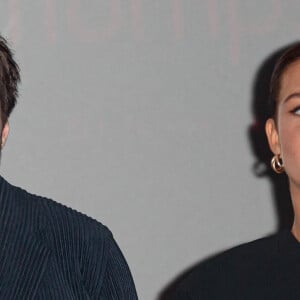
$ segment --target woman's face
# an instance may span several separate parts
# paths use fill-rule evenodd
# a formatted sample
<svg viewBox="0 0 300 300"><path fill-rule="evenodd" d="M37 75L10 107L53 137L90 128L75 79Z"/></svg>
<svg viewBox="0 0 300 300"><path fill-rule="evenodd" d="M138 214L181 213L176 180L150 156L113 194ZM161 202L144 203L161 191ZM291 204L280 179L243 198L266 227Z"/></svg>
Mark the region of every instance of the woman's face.
<svg viewBox="0 0 300 300"><path fill-rule="evenodd" d="M281 85L277 105L277 120L275 123L274 119L269 119L266 124L266 131L271 149L274 154L280 154L283 161L284 167L290 181L290 184L300 189L300 60L291 64L284 72L281 79Z"/></svg>

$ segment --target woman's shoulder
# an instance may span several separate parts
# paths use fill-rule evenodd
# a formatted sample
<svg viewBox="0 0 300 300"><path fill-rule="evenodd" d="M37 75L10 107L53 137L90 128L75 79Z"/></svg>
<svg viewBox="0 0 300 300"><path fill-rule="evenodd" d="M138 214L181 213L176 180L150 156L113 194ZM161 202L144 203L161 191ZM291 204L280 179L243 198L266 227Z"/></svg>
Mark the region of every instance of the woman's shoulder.
<svg viewBox="0 0 300 300"><path fill-rule="evenodd" d="M274 261L279 261L283 240L287 233L284 231L278 233L244 243L238 245L221 252L204 260L193 267L181 277L177 284L176 295L180 299L187 299L183 297L188 293L192 300L197 295L204 293L204 291L210 295L218 296L225 291L228 292L236 289L236 283L248 284L251 280L257 276L263 276L264 270L269 271L271 266L274 265Z"/></svg>
<svg viewBox="0 0 300 300"><path fill-rule="evenodd" d="M198 271L206 270L215 268L222 269L226 272L227 268L231 271L234 266L234 270L238 270L240 266L245 266L245 264L253 265L262 262L266 262L266 259L272 259L279 255L280 245L281 238L284 232L281 232L274 234L237 245L208 258L201 263L194 269Z"/></svg>
<svg viewBox="0 0 300 300"><path fill-rule="evenodd" d="M215 257L215 259L222 259L231 261L248 258L249 259L253 258L257 259L261 258L265 258L265 255L271 256L272 255L278 255L280 248L279 248L282 237L285 235L285 230L280 232L246 242L230 248Z"/></svg>

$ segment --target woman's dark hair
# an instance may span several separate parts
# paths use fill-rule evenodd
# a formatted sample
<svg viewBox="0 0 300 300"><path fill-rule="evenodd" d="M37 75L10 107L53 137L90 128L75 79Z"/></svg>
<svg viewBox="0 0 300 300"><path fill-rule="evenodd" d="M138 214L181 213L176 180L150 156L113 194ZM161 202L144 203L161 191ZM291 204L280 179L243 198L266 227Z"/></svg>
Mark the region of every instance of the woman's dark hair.
<svg viewBox="0 0 300 300"><path fill-rule="evenodd" d="M0 35L0 100L1 116L2 126L7 120L9 116L16 104L18 93L18 84L20 81L20 77L19 68L17 64L13 58L13 54L8 45L5 39Z"/></svg>
<svg viewBox="0 0 300 300"><path fill-rule="evenodd" d="M276 118L277 104L281 83L282 76L285 71L289 66L295 62L300 59L300 42L296 42L298 43L295 43L291 46L280 56L275 65L271 78L270 82L269 105L269 109L270 117Z"/></svg>

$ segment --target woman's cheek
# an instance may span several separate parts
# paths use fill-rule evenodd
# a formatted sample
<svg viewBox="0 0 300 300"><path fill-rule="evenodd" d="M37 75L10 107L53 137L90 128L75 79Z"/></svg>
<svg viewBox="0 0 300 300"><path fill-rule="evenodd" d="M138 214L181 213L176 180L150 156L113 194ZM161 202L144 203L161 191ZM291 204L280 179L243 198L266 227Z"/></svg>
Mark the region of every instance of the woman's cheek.
<svg viewBox="0 0 300 300"><path fill-rule="evenodd" d="M296 176L300 176L300 125L298 126L287 126L283 128L281 136L282 137L280 141L281 145L281 153L285 169L288 175L293 177Z"/></svg>

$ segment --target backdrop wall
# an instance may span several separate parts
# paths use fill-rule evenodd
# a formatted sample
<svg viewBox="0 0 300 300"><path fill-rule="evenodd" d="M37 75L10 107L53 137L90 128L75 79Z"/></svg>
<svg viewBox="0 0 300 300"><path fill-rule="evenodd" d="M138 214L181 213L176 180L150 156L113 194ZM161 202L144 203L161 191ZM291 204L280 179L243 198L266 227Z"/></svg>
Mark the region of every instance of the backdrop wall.
<svg viewBox="0 0 300 300"><path fill-rule="evenodd" d="M22 75L19 103L10 120L11 130L10 137L2 155L1 174L10 182L37 194L45 195L96 218L111 229L131 268L140 299L156 299L170 282L188 268L208 256L231 246L269 234L277 229L278 219L271 184L267 176L257 177L252 168L257 159L252 149L248 130L255 121L252 110L255 75L265 59L281 47L298 39L300 30L299 1L185 0L113 0L105 1L55 0L29 1L7 0L0 3L0 30L7 37L15 51Z"/></svg>

